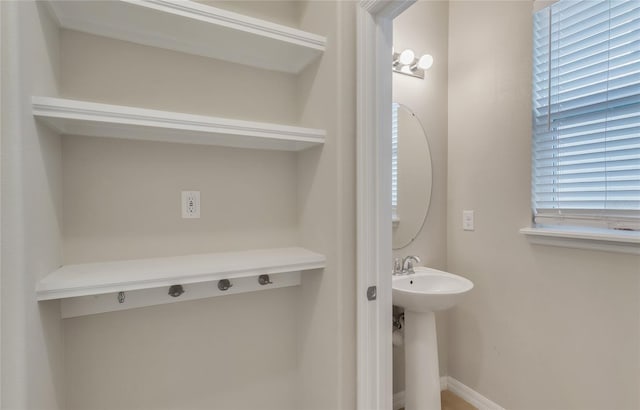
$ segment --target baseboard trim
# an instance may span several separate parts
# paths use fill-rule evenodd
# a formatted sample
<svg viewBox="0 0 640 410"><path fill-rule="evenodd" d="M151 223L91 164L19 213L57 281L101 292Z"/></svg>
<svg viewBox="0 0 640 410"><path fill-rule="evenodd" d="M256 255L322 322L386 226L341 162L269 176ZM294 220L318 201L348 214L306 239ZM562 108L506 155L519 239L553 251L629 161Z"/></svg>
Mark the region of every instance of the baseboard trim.
<svg viewBox="0 0 640 410"><path fill-rule="evenodd" d="M449 389L448 388L448 378L447 376L444 376L440 377L440 389L441 391Z"/></svg>
<svg viewBox="0 0 640 410"><path fill-rule="evenodd" d="M406 392L403 391L396 393L393 396L393 410L398 410L404 407L405 403L405 393ZM447 389L448 381L448 377L444 376L440 378L440 391L445 390Z"/></svg>
<svg viewBox="0 0 640 410"><path fill-rule="evenodd" d="M440 378L440 384L441 390L448 390L455 394L480 410L505 410L505 409L484 396L465 385L452 377L444 376ZM405 392L401 391L393 395L393 410L398 410L404 407L405 401Z"/></svg>
<svg viewBox="0 0 640 410"><path fill-rule="evenodd" d="M447 389L480 410L505 410L505 409L461 382L451 377L447 377Z"/></svg>

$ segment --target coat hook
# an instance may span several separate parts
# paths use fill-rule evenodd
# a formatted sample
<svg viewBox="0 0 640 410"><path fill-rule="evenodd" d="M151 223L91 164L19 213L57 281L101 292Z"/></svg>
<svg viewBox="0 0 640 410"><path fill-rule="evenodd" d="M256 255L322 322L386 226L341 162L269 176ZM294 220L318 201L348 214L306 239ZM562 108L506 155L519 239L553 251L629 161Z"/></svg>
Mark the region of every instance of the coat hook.
<svg viewBox="0 0 640 410"><path fill-rule="evenodd" d="M219 280L218 285L217 285L219 290L221 291L225 291L229 289L229 288L233 286L228 279L221 279L223 280Z"/></svg>
<svg viewBox="0 0 640 410"><path fill-rule="evenodd" d="M120 291L117 296L117 299L120 304L124 303L125 301L125 293L124 291Z"/></svg>
<svg viewBox="0 0 640 410"><path fill-rule="evenodd" d="M266 285L271 284L273 283L270 279L269 275L265 274L263 274L258 277L258 281L260 285Z"/></svg>
<svg viewBox="0 0 640 410"><path fill-rule="evenodd" d="M174 285L169 288L168 294L173 297L178 297L184 293L184 290L182 285Z"/></svg>

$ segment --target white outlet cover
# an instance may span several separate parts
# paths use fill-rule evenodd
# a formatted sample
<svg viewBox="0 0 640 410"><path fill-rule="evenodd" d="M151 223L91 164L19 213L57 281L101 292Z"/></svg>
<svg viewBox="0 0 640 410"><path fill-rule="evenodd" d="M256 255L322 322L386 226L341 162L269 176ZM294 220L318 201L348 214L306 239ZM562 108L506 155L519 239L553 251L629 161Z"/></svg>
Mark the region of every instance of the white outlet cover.
<svg viewBox="0 0 640 410"><path fill-rule="evenodd" d="M182 219L196 219L200 218L200 191L182 191L181 197L182 205Z"/></svg>
<svg viewBox="0 0 640 410"><path fill-rule="evenodd" d="M475 230L474 223L474 211L472 210L463 210L463 230L468 231L473 231Z"/></svg>

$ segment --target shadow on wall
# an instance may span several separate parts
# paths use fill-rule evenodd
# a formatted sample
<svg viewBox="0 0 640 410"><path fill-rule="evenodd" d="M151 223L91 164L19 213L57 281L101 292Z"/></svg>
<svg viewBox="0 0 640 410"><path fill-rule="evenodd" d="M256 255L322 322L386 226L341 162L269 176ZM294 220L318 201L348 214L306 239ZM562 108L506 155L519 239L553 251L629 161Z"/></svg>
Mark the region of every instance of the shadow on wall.
<svg viewBox="0 0 640 410"><path fill-rule="evenodd" d="M65 409L65 381L55 369L62 369L64 366L64 355L61 354L64 342L62 333L60 329L61 325L60 310L60 302L56 300L52 301L41 302L37 304L38 308L41 327L43 334L42 338L46 341L45 345L46 349L46 364L36 356L29 354L26 361L40 360L39 365L45 368L48 373L46 380L52 380L54 393L57 409Z"/></svg>

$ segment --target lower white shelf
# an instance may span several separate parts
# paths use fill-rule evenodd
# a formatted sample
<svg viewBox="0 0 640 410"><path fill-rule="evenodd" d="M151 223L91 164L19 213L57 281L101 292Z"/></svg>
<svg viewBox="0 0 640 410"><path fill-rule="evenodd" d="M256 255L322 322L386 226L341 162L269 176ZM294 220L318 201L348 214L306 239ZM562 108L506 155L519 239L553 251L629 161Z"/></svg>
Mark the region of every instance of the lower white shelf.
<svg viewBox="0 0 640 410"><path fill-rule="evenodd" d="M324 144L326 131L287 125L257 122L131 107L57 98L34 96L32 100L33 115L45 125L62 134L137 140L222 146L240 148L297 151Z"/></svg>
<svg viewBox="0 0 640 410"><path fill-rule="evenodd" d="M242 293L280 288L301 285L301 271L268 275L272 283L264 285L259 284L257 276L236 278L229 281L233 285L224 291L218 289L217 281L197 283L187 285L183 285L184 293L178 297L169 296L167 287L137 290L124 292L124 298L121 304L119 297L119 292L115 293L67 298L61 300L61 318L69 318L94 314L124 310L156 305Z"/></svg>
<svg viewBox="0 0 640 410"><path fill-rule="evenodd" d="M270 249L193 255L72 265L66 265L46 276L37 285L36 292L38 301L61 299L61 309L63 318L128 309L161 304L299 285L301 281L301 271L324 268L325 256L301 248ZM184 292L178 296L170 296L169 287L180 284ZM219 280L228 280L231 286L225 290L218 289ZM260 275L269 275L269 283L259 281Z"/></svg>

